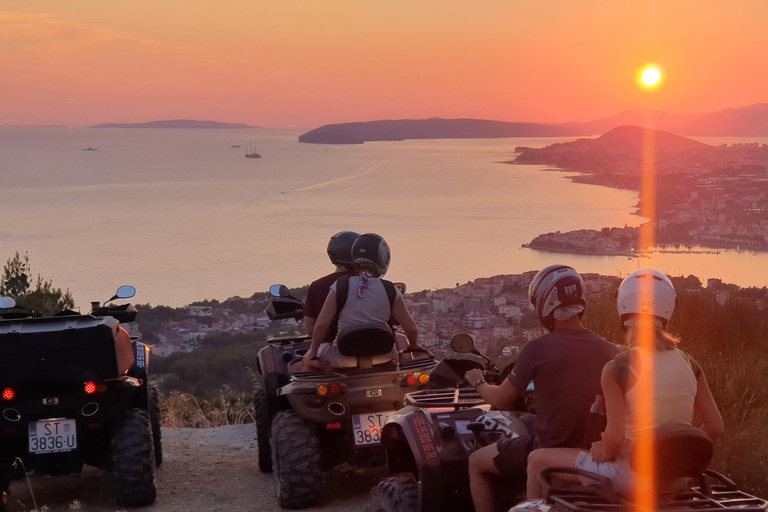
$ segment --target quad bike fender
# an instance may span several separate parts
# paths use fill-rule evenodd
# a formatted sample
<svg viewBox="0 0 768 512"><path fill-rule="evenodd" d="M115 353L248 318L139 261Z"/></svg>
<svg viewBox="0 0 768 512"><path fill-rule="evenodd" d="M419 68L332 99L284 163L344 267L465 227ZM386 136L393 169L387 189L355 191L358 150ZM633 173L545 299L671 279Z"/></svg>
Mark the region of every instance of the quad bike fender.
<svg viewBox="0 0 768 512"><path fill-rule="evenodd" d="M309 349L310 343L308 335L298 337L274 338L268 340L267 346L260 350L257 355L257 363L256 368L258 384L266 393L267 429L271 434L271 421L278 412L290 408L287 399L278 395L278 389L290 382L289 364L298 357L296 351L303 349Z"/></svg>
<svg viewBox="0 0 768 512"><path fill-rule="evenodd" d="M115 350L117 361L117 368L120 375L125 374L128 370L135 362L133 345L128 332L117 324L113 328L115 339Z"/></svg>

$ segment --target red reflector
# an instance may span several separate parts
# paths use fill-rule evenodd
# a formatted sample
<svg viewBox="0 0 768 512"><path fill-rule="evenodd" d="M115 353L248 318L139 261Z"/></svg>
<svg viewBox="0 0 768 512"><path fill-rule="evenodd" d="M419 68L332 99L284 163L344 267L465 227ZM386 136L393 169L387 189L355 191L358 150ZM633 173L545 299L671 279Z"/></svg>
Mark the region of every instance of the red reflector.
<svg viewBox="0 0 768 512"><path fill-rule="evenodd" d="M336 429L340 429L341 427L341 423L330 423L326 425L327 430Z"/></svg>
<svg viewBox="0 0 768 512"><path fill-rule="evenodd" d="M406 379L407 384L410 385L414 385L416 382L417 381L415 376L413 375L408 375Z"/></svg>
<svg viewBox="0 0 768 512"><path fill-rule="evenodd" d="M15 429L5 429L1 431L0 430L0 434L5 436L12 435L16 435L16 433L17 433Z"/></svg>
<svg viewBox="0 0 768 512"><path fill-rule="evenodd" d="M5 388L2 394L2 398L6 400L10 400L14 398L15 394L13 389L11 388Z"/></svg>
<svg viewBox="0 0 768 512"><path fill-rule="evenodd" d="M100 423L89 423L88 427L91 429L95 429L102 428L102 424Z"/></svg>
<svg viewBox="0 0 768 512"><path fill-rule="evenodd" d="M91 394L95 392L96 391L96 387L95 383L91 382L86 382L88 383L85 383L84 389L87 394Z"/></svg>
<svg viewBox="0 0 768 512"><path fill-rule="evenodd" d="M339 394L341 390L341 388L339 384L333 384L330 386L330 390L331 394Z"/></svg>

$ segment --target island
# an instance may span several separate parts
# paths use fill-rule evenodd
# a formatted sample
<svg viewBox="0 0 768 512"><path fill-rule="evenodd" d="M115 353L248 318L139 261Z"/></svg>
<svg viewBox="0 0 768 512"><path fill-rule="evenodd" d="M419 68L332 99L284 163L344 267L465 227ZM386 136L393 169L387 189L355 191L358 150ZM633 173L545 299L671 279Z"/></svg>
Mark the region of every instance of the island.
<svg viewBox="0 0 768 512"><path fill-rule="evenodd" d="M753 105L700 114L674 114L644 109L629 110L606 118L586 122L550 123L524 122L510 122L474 119L444 119L440 118L388 120L328 124L300 135L298 140L302 143L333 144L361 144L374 141L398 141L420 139L474 139L528 137L579 137L603 134L617 127L630 125L656 129L678 135L697 136L768 137L768 104L761 103Z"/></svg>
<svg viewBox="0 0 768 512"><path fill-rule="evenodd" d="M542 234L523 246L539 250L598 255L626 255L632 257L662 246L684 246L690 249L668 249L689 252L696 246L716 249L735 248L743 250L768 251L768 145L757 142L713 146L665 132L629 126L614 129L600 137L550 145L544 148L517 147L517 159L504 163L544 165L581 173L569 178L576 182L640 191L644 166L650 159L642 154L646 145L652 149L655 186L655 210L641 192L636 213L650 220L639 227L607 227L600 230L583 230ZM641 229L654 229L656 248L638 246Z"/></svg>
<svg viewBox="0 0 768 512"><path fill-rule="evenodd" d="M91 126L88 128L144 128L167 129L241 129L256 128L256 127L240 123L235 124L231 123L224 123L213 121L185 120L163 120L140 123L110 123Z"/></svg>

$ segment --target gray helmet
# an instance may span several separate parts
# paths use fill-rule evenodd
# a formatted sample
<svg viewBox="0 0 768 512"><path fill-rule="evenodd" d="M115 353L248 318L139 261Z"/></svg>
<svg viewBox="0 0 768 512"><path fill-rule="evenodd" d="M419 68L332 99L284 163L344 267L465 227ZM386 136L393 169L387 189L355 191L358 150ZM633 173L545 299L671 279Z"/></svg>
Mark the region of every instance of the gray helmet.
<svg viewBox="0 0 768 512"><path fill-rule="evenodd" d="M362 264L367 263L375 265L380 278L387 272L391 259L391 254L389 246L386 240L382 237L373 233L366 233L358 237L355 241L352 248L352 257L355 264Z"/></svg>
<svg viewBox="0 0 768 512"><path fill-rule="evenodd" d="M352 247L359 234L351 231L342 231L332 236L327 247L327 253L332 263L338 266L353 267Z"/></svg>
<svg viewBox="0 0 768 512"><path fill-rule="evenodd" d="M554 329L554 310L560 307L575 305L586 305L585 285L580 275L572 267L564 265L552 265L540 271L533 279L529 287L529 299L536 312L541 324L551 331Z"/></svg>

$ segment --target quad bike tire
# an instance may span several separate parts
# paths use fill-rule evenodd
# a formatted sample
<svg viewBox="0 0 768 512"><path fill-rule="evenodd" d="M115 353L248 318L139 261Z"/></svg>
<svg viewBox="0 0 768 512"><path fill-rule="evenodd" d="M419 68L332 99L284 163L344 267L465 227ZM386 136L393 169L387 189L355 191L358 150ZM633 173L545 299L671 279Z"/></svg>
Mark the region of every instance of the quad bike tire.
<svg viewBox="0 0 768 512"><path fill-rule="evenodd" d="M258 464L259 470L263 473L270 473L273 469L271 444L269 436L269 416L267 406L267 397L266 390L257 387L254 395L255 411L255 418L257 437L258 459Z"/></svg>
<svg viewBox="0 0 768 512"><path fill-rule="evenodd" d="M136 506L145 506L150 504L156 499L156 484L154 451L149 413L142 409L128 409L113 428L110 444L111 467L114 490L118 505L131 507Z"/></svg>
<svg viewBox="0 0 768 512"><path fill-rule="evenodd" d="M274 483L279 505L284 508L293 509L305 508L318 502L322 473L320 443L316 426L304 420L294 410L279 412L273 419L271 445Z"/></svg>
<svg viewBox="0 0 768 512"><path fill-rule="evenodd" d="M150 385L148 393L149 393L149 412L153 442L155 461L155 467L160 467L163 461L162 438L161 428L162 424L162 415L159 404L159 392L156 387Z"/></svg>
<svg viewBox="0 0 768 512"><path fill-rule="evenodd" d="M419 512L419 491L418 484L413 477L390 477L380 482L373 490L370 497L367 512Z"/></svg>

